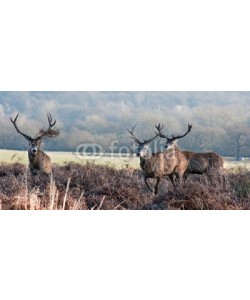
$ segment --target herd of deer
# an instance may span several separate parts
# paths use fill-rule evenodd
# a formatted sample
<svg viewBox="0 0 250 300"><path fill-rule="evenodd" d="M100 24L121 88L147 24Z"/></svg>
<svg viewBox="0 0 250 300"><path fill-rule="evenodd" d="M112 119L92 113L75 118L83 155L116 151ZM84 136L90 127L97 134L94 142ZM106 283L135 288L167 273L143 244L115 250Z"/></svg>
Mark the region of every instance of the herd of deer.
<svg viewBox="0 0 250 300"><path fill-rule="evenodd" d="M222 157L216 153L212 152L205 153L201 153L186 151L182 151L177 144L178 139L185 137L192 129L192 125L188 125L188 129L185 134L178 136L172 135L172 139L162 133L163 125L155 126L156 130L155 135L152 139L141 141L136 138L134 134L135 125L128 131L131 135L130 137L138 144L137 155L140 159L140 166L144 174L144 179L146 184L151 191L157 194L159 190L159 185L161 180L164 176L168 176L175 188L176 186L176 180L181 186L184 178L186 180L189 174L201 174L208 173L212 171L215 172L222 173L224 161ZM165 150L164 152L158 152L151 155L149 145L157 136L166 139ZM154 188L151 187L148 181L149 178L156 178L156 184Z"/></svg>
<svg viewBox="0 0 250 300"><path fill-rule="evenodd" d="M138 144L137 155L140 159L140 166L144 174L144 179L146 184L151 191L157 194L159 190L159 185L161 180L164 176L168 176L175 187L176 187L176 183L182 184L189 174L203 174L211 171L215 171L220 173L223 169L223 158L215 152L203 153L199 153L186 151L182 151L177 144L178 139L185 137L192 130L192 125L188 125L188 129L185 134L177 136L172 135L171 139L163 133L163 125L159 124L157 127L155 124L156 131L154 137L148 140L140 141L135 137L134 132L136 126L132 126L132 130L128 130L131 136L130 137ZM29 143L28 153L29 163L29 169L32 175L35 175L40 172L50 176L52 169L52 163L50 157L41 150L41 142L44 137L48 137L52 138L59 135L60 131L51 128L56 124L56 119L53 123L51 114L47 115L49 126L46 130L41 129L34 139L20 131L16 123L17 121L18 113L14 119L10 118L17 132L23 136ZM158 137L166 139L165 151L151 154L150 147L150 143ZM156 184L153 189L147 180L150 178L156 179Z"/></svg>

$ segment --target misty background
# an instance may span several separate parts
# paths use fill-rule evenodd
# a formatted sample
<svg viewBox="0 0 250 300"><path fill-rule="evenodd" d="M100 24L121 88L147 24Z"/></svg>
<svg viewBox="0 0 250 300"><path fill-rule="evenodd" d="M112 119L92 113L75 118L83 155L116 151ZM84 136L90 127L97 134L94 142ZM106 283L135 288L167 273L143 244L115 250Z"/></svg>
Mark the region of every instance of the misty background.
<svg viewBox="0 0 250 300"><path fill-rule="evenodd" d="M250 109L249 104L250 92L0 92L0 149L14 149L22 150L27 149L27 143L24 138L17 133L10 121L10 116L15 117L16 113L20 113L17 123L20 129L27 134L34 137L39 130L47 127L47 112L51 113L53 118L57 120L56 126L61 132L60 136L54 139L45 139L44 149L50 151L74 151L80 143L94 143L101 144L104 149L108 150L112 141L118 141L118 146L130 146L132 142L127 131L132 125L137 124L135 134L138 139L149 139L155 134L154 125L160 123L165 125L164 133L169 135L186 133L188 123L193 125L191 133L179 141L179 146L183 149L197 151L214 151L226 156L250 156Z"/></svg>

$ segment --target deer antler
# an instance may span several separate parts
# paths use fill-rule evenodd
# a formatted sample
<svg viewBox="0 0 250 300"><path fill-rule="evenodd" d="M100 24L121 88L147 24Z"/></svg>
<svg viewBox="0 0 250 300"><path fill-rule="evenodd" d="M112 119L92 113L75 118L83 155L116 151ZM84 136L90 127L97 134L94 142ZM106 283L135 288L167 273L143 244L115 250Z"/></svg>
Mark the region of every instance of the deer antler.
<svg viewBox="0 0 250 300"><path fill-rule="evenodd" d="M52 138L57 136L61 133L60 132L59 130L55 130L51 128L56 124L56 119L53 123L52 120L53 120L51 115L49 112L47 115L49 126L47 130L41 129L39 132L37 137L35 138L37 139L41 139L46 136Z"/></svg>
<svg viewBox="0 0 250 300"><path fill-rule="evenodd" d="M23 135L26 140L29 141L29 142L35 140L33 139L29 136L20 131L18 127L17 126L16 122L19 115L19 113L18 113L15 118L14 121L10 116L10 120L13 124L16 130L19 134Z"/></svg>
<svg viewBox="0 0 250 300"><path fill-rule="evenodd" d="M130 138L132 138L136 143L141 144L143 143L141 142L135 137L134 132L134 131L136 127L136 125L133 125L130 131L128 128L127 131L131 134Z"/></svg>
<svg viewBox="0 0 250 300"><path fill-rule="evenodd" d="M172 134L172 140L174 140L179 139L184 137L191 131L192 127L192 125L188 124L188 128L187 132L183 135L175 136Z"/></svg>
<svg viewBox="0 0 250 300"><path fill-rule="evenodd" d="M145 141L142 143L147 144L154 140L158 135L159 134L155 135L152 139L147 140L143 140Z"/></svg>
<svg viewBox="0 0 250 300"><path fill-rule="evenodd" d="M168 137L166 135L162 133L162 131L164 127L164 125L159 123L157 127L155 124L155 128L156 128L158 132L154 132L162 138L166 138L167 140Z"/></svg>
<svg viewBox="0 0 250 300"><path fill-rule="evenodd" d="M134 139L136 143L140 144L140 145L144 144L148 144L149 143L156 138L159 134L157 132L156 134L153 138L148 140L143 140L145 141L141 142L136 138L134 134L134 130L136 126L137 125L133 125L131 130L127 129L130 134L131 134L130 138Z"/></svg>
<svg viewBox="0 0 250 300"><path fill-rule="evenodd" d="M47 114L49 124L49 128L53 127L56 123L56 119L52 124L52 117L50 113Z"/></svg>
<svg viewBox="0 0 250 300"><path fill-rule="evenodd" d="M168 138L168 136L166 136L166 135L162 133L162 129L165 127L162 125L158 124L158 126L155 125L156 130L157 128L158 134L161 138L169 139L167 140L173 140L171 141L182 138L188 134L191 130L192 129L192 125L188 124L188 128L187 132L183 135L175 136L172 134L172 138Z"/></svg>

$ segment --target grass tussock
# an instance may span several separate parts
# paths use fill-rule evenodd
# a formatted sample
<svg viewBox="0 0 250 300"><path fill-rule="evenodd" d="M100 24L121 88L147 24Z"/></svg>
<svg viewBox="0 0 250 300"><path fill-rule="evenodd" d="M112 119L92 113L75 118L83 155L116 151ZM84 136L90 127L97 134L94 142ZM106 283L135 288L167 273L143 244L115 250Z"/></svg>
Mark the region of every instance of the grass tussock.
<svg viewBox="0 0 250 300"><path fill-rule="evenodd" d="M130 209L205 209L213 210L224 209L250 209L250 172L245 169L237 170L229 170L225 175L211 174L208 176L191 175L182 187L173 188L168 179L164 179L161 185L159 195L156 196L149 192L143 181L141 171L127 168L120 170L108 166L91 164L91 163L84 164L70 163L60 166L55 165L53 169L53 176L49 177L45 175L30 176L25 166L19 163L11 164L4 163L0 165L0 209L13 209L48 210L52 209L81 210L93 210L103 209L110 210L117 209L121 210Z"/></svg>

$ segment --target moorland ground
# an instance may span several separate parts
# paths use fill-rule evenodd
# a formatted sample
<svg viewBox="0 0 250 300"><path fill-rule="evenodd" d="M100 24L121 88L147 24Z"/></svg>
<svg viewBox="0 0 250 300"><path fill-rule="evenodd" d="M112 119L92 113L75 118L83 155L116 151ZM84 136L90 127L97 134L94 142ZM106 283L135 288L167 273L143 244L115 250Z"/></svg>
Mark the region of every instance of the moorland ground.
<svg viewBox="0 0 250 300"><path fill-rule="evenodd" d="M88 158L79 159L72 153L49 153L54 163L53 168L53 179L43 175L31 176L27 170L27 152L18 151L0 150L1 161L0 166L0 209L7 209L79 209L83 210L92 209L187 209L250 209L250 165L247 161L237 162L226 160L226 172L222 175L213 174L205 175L190 175L184 186L174 189L168 178L163 179L160 188L160 192L157 196L152 194L144 184L142 173L139 168L139 159L135 157L112 158L104 157L94 160ZM153 178L150 184L154 184Z"/></svg>

